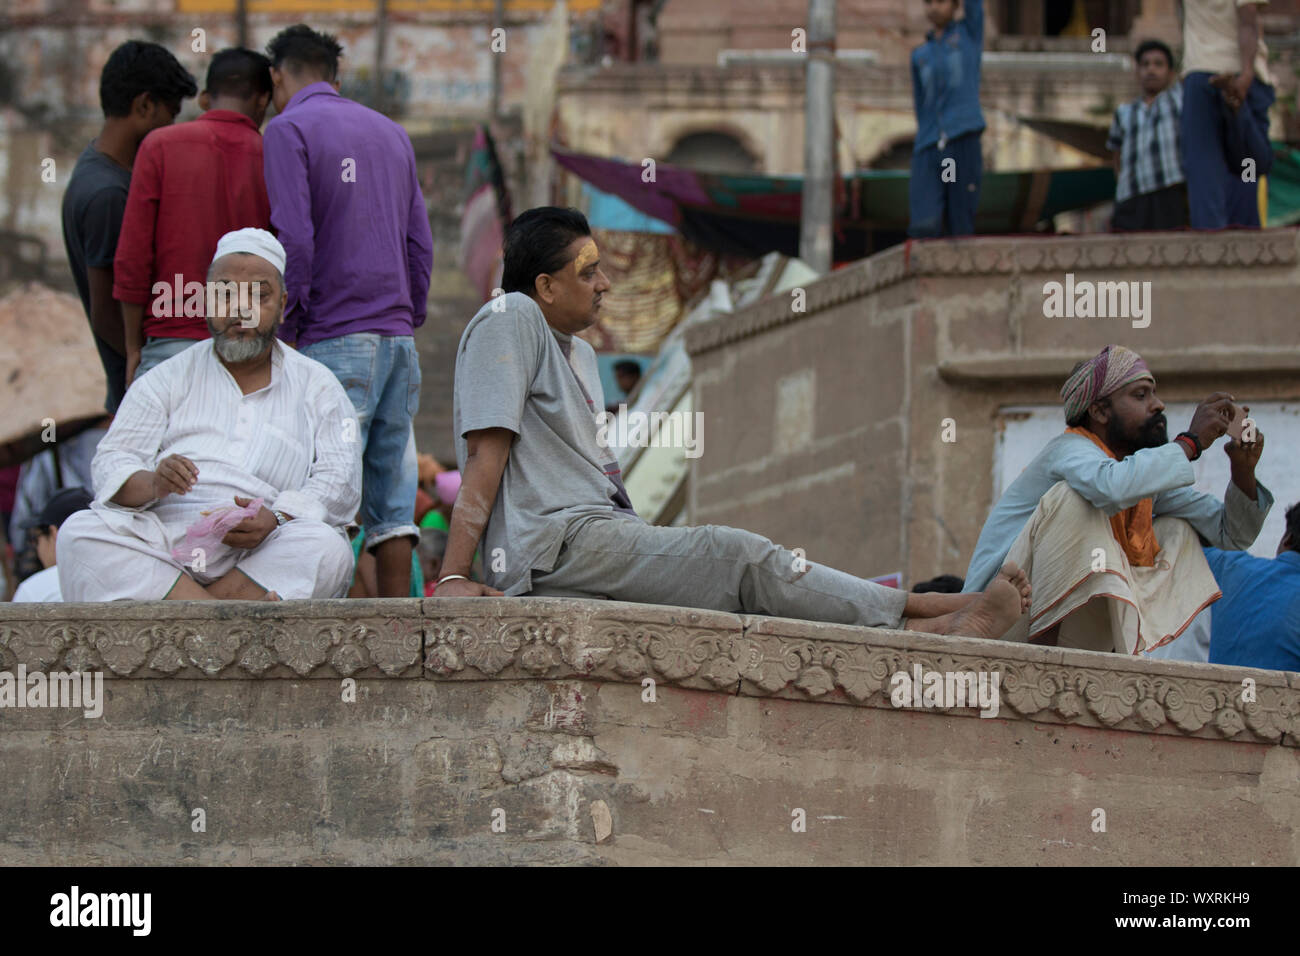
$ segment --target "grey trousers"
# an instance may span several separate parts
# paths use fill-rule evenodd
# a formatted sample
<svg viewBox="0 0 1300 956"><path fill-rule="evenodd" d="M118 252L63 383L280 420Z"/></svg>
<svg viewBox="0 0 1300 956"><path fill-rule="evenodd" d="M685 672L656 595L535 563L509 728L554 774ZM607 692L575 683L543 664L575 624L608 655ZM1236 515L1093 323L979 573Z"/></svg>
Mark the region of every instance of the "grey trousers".
<svg viewBox="0 0 1300 956"><path fill-rule="evenodd" d="M659 527L623 518L590 520L568 536L552 572L533 572L530 595L602 598L631 602L684 606L851 625L900 627L908 594L809 561L759 535L725 526Z"/></svg>

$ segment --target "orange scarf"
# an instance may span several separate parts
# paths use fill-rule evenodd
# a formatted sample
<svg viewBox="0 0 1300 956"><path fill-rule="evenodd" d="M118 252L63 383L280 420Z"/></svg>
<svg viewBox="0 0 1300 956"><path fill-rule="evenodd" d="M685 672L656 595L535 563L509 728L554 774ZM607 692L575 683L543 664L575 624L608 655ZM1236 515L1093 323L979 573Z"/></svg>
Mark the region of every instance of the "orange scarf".
<svg viewBox="0 0 1300 956"><path fill-rule="evenodd" d="M1131 564L1140 567L1153 567L1159 548L1153 526L1153 498L1144 498L1136 505L1109 517L1113 534L1122 547ZM1119 460L1103 441L1084 427L1069 427L1066 432L1083 436L1089 439L1114 460Z"/></svg>

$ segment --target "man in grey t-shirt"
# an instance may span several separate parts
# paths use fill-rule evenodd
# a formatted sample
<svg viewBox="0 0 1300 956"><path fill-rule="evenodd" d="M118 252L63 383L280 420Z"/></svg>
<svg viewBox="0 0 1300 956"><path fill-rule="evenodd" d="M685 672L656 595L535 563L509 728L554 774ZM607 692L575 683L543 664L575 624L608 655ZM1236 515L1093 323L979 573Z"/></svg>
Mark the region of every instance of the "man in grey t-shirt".
<svg viewBox="0 0 1300 956"><path fill-rule="evenodd" d="M520 595L589 597L704 608L850 624L897 627L998 639L1027 610L1031 589L1023 572L1009 564L981 594L910 593L886 587L808 561L756 534L723 526L663 527L649 525L636 515L624 489L617 459L599 439L597 416L605 408L592 347L575 335L595 323L608 284L585 217L575 210L542 207L523 213L508 228L504 248L503 295L483 306L464 331L456 358L454 428L462 483L453 514L437 596ZM468 570L481 539L487 586L468 580Z"/></svg>

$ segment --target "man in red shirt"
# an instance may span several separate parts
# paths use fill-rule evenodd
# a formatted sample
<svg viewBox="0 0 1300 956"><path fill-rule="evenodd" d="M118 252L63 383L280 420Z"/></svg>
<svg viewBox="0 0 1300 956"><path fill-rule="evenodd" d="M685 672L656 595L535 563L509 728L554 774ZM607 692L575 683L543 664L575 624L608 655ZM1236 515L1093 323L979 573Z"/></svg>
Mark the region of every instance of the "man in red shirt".
<svg viewBox="0 0 1300 956"><path fill-rule="evenodd" d="M205 112L194 121L156 131L144 139L137 156L114 264L113 297L121 302L127 353L126 384L161 362L209 336L206 318L206 274L220 236L247 227L270 229L270 210L264 176L261 127L272 92L269 59L255 51L231 48L214 55L199 102Z"/></svg>

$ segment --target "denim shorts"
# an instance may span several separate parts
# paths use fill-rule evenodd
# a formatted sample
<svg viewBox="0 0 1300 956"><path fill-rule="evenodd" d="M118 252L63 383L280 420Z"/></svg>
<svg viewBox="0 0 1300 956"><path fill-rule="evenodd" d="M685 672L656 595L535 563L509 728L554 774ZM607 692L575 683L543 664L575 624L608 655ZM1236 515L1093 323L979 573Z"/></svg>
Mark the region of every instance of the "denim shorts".
<svg viewBox="0 0 1300 956"><path fill-rule="evenodd" d="M342 384L358 415L359 439L363 446L363 475L361 521L366 530L365 543L367 550L386 540L406 535L418 541L419 530L414 520L418 475L413 419L418 409L421 378L418 356L412 336L386 336L373 333L355 333L314 343L300 349L300 353L329 367Z"/></svg>

